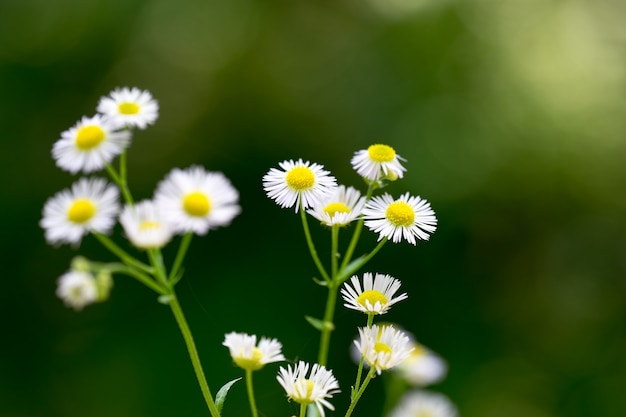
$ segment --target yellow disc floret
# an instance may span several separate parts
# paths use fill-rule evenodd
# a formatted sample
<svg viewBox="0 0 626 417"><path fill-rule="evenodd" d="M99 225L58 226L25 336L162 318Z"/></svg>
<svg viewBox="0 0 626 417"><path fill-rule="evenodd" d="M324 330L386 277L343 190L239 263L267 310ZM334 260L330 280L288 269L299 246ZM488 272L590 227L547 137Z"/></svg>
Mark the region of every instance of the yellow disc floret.
<svg viewBox="0 0 626 417"><path fill-rule="evenodd" d="M341 202L332 202L324 207L324 212L326 212L331 218L335 216L335 214L340 213L350 213L350 208L345 204Z"/></svg>
<svg viewBox="0 0 626 417"><path fill-rule="evenodd" d="M291 188L299 191L306 190L310 188L314 185L315 181L315 176L311 170L307 167L303 166L299 166L292 169L287 173L286 177L286 181L287 185Z"/></svg>
<svg viewBox="0 0 626 417"><path fill-rule="evenodd" d="M160 227L160 223L146 220L147 221L142 221L139 226L139 229L143 231L150 229L157 229Z"/></svg>
<svg viewBox="0 0 626 417"><path fill-rule="evenodd" d="M84 223L90 219L95 215L96 211L96 205L89 200L85 199L76 199L73 203L69 208L67 212L67 216L69 221L80 224Z"/></svg>
<svg viewBox="0 0 626 417"><path fill-rule="evenodd" d="M368 307L367 303L368 301L371 307L375 306L377 302L383 307L388 301L386 297L379 291L375 290L367 290L360 294L356 301L359 304L365 308Z"/></svg>
<svg viewBox="0 0 626 417"><path fill-rule="evenodd" d="M123 102L118 105L118 111L122 114L127 115L131 115L139 113L140 108L136 103L130 102Z"/></svg>
<svg viewBox="0 0 626 417"><path fill-rule="evenodd" d="M203 217L207 215L210 210L211 206L210 202L207 196L199 191L189 193L184 197L183 202L183 208L186 213L191 216L199 217Z"/></svg>
<svg viewBox="0 0 626 417"><path fill-rule="evenodd" d="M391 147L386 145L380 144L370 145L368 149L368 154L371 159L376 162L381 163L386 162L390 162L394 159L396 155L395 150Z"/></svg>
<svg viewBox="0 0 626 417"><path fill-rule="evenodd" d="M263 353L258 347L254 347L252 353L252 357L244 357L242 352L240 352L240 355L233 358L236 365L245 370L250 370L255 371L260 369L265 365L262 363Z"/></svg>
<svg viewBox="0 0 626 417"><path fill-rule="evenodd" d="M388 220L395 226L402 226L407 227L413 224L415 217L415 213L413 209L410 205L403 201L395 201L387 207L385 215Z"/></svg>
<svg viewBox="0 0 626 417"><path fill-rule="evenodd" d="M312 395L314 390L315 384L314 382L308 379L301 379L296 382L295 387L295 391L296 395L293 399L297 402L302 404L306 404L313 403Z"/></svg>
<svg viewBox="0 0 626 417"><path fill-rule="evenodd" d="M374 345L374 349L376 353L381 353L390 354L392 353L392 349L386 344L381 342L376 342Z"/></svg>
<svg viewBox="0 0 626 417"><path fill-rule="evenodd" d="M75 143L76 147L84 151L90 150L96 147L103 141L105 137L105 133L101 127L94 125L87 125L89 126L84 126L78 129L76 134Z"/></svg>

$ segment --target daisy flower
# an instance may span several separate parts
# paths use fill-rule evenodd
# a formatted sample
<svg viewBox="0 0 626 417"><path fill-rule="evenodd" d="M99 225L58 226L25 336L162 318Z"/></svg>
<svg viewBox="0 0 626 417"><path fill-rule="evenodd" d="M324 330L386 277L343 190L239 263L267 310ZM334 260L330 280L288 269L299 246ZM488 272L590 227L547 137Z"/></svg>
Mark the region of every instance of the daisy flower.
<svg viewBox="0 0 626 417"><path fill-rule="evenodd" d="M269 198L273 199L283 208L289 208L294 206L297 213L301 205L303 209L314 205L332 190L336 185L336 179L330 175L329 171L324 170L322 165L315 163L304 162L300 159L295 162L291 160L279 163L281 170L273 168L263 177L263 186Z"/></svg>
<svg viewBox="0 0 626 417"><path fill-rule="evenodd" d="M416 238L422 240L428 240L430 234L436 230L437 220L434 212L427 201L422 199L418 196L410 196L408 192L395 200L390 195L386 193L381 196L373 197L366 205L363 211L366 226L371 230L379 234L379 241L385 237L396 243L404 239L416 246Z"/></svg>
<svg viewBox="0 0 626 417"><path fill-rule="evenodd" d="M84 235L90 232L108 233L115 223L115 218L119 210L118 199L118 190L115 186L109 185L104 179L96 178L92 179L82 178L73 184L70 190L64 190L49 199L45 204L43 210L43 217L40 222L40 226L45 229L46 240L51 244L63 243L78 244Z"/></svg>
<svg viewBox="0 0 626 417"><path fill-rule="evenodd" d="M329 194L324 197L314 205L312 209L306 211L327 226L338 225L345 226L360 216L365 205L365 197L361 197L361 193L353 187L346 187L343 185L337 187Z"/></svg>
<svg viewBox="0 0 626 417"><path fill-rule="evenodd" d="M382 326L374 325L370 327L359 328L359 339L353 342L370 367L374 367L379 375L383 370L387 370L398 365L408 358L413 349L409 337L403 332L394 328L392 325Z"/></svg>
<svg viewBox="0 0 626 417"><path fill-rule="evenodd" d="M401 285L400 281L394 278L389 275L376 273L374 277L372 273L363 273L363 287L362 289L357 275L351 277L352 286L345 282L340 292L345 302L345 307L363 312L367 314L385 314L391 306L396 303L407 298L407 294L404 293L394 298L394 294L397 292Z"/></svg>
<svg viewBox="0 0 626 417"><path fill-rule="evenodd" d="M458 412L455 406L447 397L442 394L419 390L414 390L407 393L402 397L397 405L390 413L388 417L412 417L417 416L440 417L458 417Z"/></svg>
<svg viewBox="0 0 626 417"><path fill-rule="evenodd" d="M340 392L338 383L331 371L318 364L313 364L310 374L307 376L310 364L300 360L293 369L289 364L286 370L282 367L280 367L277 379L280 384L285 390L289 398L300 404L305 405L315 403L321 416L325 417L323 406L331 410L335 409L325 398L332 398L333 394Z"/></svg>
<svg viewBox="0 0 626 417"><path fill-rule="evenodd" d="M67 307L71 307L78 311L87 305L95 303L98 299L98 290L96 280L91 273L80 271L70 271L61 276L58 280L58 285L56 293L58 297L62 299Z"/></svg>
<svg viewBox="0 0 626 417"><path fill-rule="evenodd" d="M130 142L131 134L127 131L117 131L117 125L99 115L91 117L84 117L71 128L61 133L61 138L53 145L52 154L58 167L73 174L80 171L87 173L100 170L116 156L120 154Z"/></svg>
<svg viewBox="0 0 626 417"><path fill-rule="evenodd" d="M119 218L120 222L124 229L126 235L133 245L141 249L156 248L161 248L167 244L171 238L173 233L169 224L165 222L159 208L153 201L146 200L135 204L134 206L126 205L123 210Z"/></svg>
<svg viewBox="0 0 626 417"><path fill-rule="evenodd" d="M412 385L417 386L424 386L436 383L442 380L445 376L447 372L447 364L441 357L433 352L429 349L417 342L412 342L413 350L408 358L393 369L404 379Z"/></svg>
<svg viewBox="0 0 626 417"><path fill-rule="evenodd" d="M257 346L256 339L256 335L250 335L243 333L238 333L232 332L225 335L225 339L223 345L229 348L230 354L236 365L245 370L250 370L255 371L261 369L265 364L280 361L284 361L285 359L281 352L282 344L275 339L269 339L262 336Z"/></svg>
<svg viewBox="0 0 626 417"><path fill-rule="evenodd" d="M370 145L367 150L363 150L357 151L351 160L351 163L356 172L363 177L373 181L383 179L395 180L403 177L403 172L407 170L401 165L399 161L406 161L405 159L396 154L395 150L391 146L380 144Z"/></svg>
<svg viewBox="0 0 626 417"><path fill-rule="evenodd" d="M135 87L131 89L126 87L122 88L118 88L111 92L110 96L101 98L97 107L97 111L104 115L115 123L121 126L136 127L140 129L144 129L149 125L154 123L158 117L159 108L158 103L147 90L141 90Z"/></svg>
<svg viewBox="0 0 626 417"><path fill-rule="evenodd" d="M211 229L229 224L235 216L242 212L238 203L239 193L222 173L205 171L203 167L193 166L185 170L173 169L159 185L155 193L155 201L165 221L172 225L175 233L193 232L201 235L205 234Z"/></svg>

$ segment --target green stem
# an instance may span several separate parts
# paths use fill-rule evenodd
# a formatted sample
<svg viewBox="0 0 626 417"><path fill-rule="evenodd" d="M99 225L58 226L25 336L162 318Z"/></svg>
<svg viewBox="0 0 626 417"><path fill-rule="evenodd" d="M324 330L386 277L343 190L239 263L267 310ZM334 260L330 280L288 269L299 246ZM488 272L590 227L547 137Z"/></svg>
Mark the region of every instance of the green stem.
<svg viewBox="0 0 626 417"><path fill-rule="evenodd" d="M176 256L171 270L169 276L168 280L171 284L175 278L181 266L184 259L193 236L193 232L189 232L184 235L182 239Z"/></svg>
<svg viewBox="0 0 626 417"><path fill-rule="evenodd" d="M365 356L361 355L354 388L357 392L358 390L361 382L360 382L362 374L362 372L364 364L364 357ZM367 327L369 328L373 325L374 314L370 313L368 316L367 323Z"/></svg>
<svg viewBox="0 0 626 417"><path fill-rule="evenodd" d="M303 228L307 243L308 247L314 262L323 278L327 283L332 282L321 262L319 258L313 242L311 237L306 216L305 210L301 207L301 217Z"/></svg>
<svg viewBox="0 0 626 417"><path fill-rule="evenodd" d="M356 392L353 399L352 399L349 407L344 417L350 417L355 408L357 403L361 397L370 381L374 375L376 371L375 367L372 367L366 377L361 387Z"/></svg>
<svg viewBox="0 0 626 417"><path fill-rule="evenodd" d="M139 261L127 253L106 236L102 234L93 232L92 234L109 250L116 255L126 264L134 267L150 274L154 274L155 270L151 267Z"/></svg>
<svg viewBox="0 0 626 417"><path fill-rule="evenodd" d="M132 277L136 279L140 282L156 292L161 295L164 295L168 293L168 290L157 283L151 277L136 269L122 264L107 264L106 269L113 273L122 273Z"/></svg>
<svg viewBox="0 0 626 417"><path fill-rule="evenodd" d="M361 231L363 226L364 219L362 215L357 222L354 232L342 263L340 268L343 269L347 266L350 261L359 239ZM368 201L371 197L375 188L376 188L373 183L369 185L366 195L366 201Z"/></svg>
<svg viewBox="0 0 626 417"><path fill-rule="evenodd" d="M253 383L252 376L253 372L252 370L246 369L246 384L248 395L251 411L252 417L257 417L258 415L253 388Z"/></svg>
<svg viewBox="0 0 626 417"><path fill-rule="evenodd" d="M339 255L338 250L338 243L339 225L333 225L331 231L331 273L333 281L334 281L337 275L338 267L338 259Z"/></svg>
<svg viewBox="0 0 626 417"><path fill-rule="evenodd" d="M300 406L300 417L306 417L306 414L307 406L303 401Z"/></svg>
<svg viewBox="0 0 626 417"><path fill-rule="evenodd" d="M318 364L326 366L328 357L331 333L334 327L333 322L338 289L338 285L332 282L328 286L328 294L323 321L323 327L321 332L319 352L318 355Z"/></svg>
<svg viewBox="0 0 626 417"><path fill-rule="evenodd" d="M192 364L199 384L203 395L212 417L219 417L220 414L216 406L210 391L200 360L191 332L173 289L171 289L169 304L185 341Z"/></svg>
<svg viewBox="0 0 626 417"><path fill-rule="evenodd" d="M156 277L162 284L167 285L166 275L165 268L163 260L162 255L159 249L148 249L147 253L152 265L156 269L156 274L155 272Z"/></svg>
<svg viewBox="0 0 626 417"><path fill-rule="evenodd" d="M133 206L134 202L129 190L127 184L125 177L125 167L120 169L124 171L124 177L123 177L117 173L111 164L107 163L105 167L107 171L113 180L119 187L125 200L129 205ZM121 158L120 163L125 163L125 158L122 160Z"/></svg>

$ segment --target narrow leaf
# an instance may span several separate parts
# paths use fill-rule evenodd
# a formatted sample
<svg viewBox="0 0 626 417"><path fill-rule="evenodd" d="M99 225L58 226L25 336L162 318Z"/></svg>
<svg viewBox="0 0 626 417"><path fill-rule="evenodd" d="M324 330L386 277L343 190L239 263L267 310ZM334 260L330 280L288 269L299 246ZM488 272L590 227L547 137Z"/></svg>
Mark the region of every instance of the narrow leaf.
<svg viewBox="0 0 626 417"><path fill-rule="evenodd" d="M227 395L229 390L232 386L235 383L242 379L241 377L240 377L229 382L220 388L216 395L215 404L219 412L221 413L222 408Z"/></svg>

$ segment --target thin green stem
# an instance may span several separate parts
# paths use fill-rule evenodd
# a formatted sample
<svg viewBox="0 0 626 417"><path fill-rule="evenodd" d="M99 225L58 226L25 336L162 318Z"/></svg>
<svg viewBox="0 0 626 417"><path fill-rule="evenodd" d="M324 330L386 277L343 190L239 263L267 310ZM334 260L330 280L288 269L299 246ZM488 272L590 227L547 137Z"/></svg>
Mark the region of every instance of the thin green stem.
<svg viewBox="0 0 626 417"><path fill-rule="evenodd" d="M338 245L339 225L333 225L331 229L331 272L332 280L334 281L337 275L338 269L338 262L339 256L338 249Z"/></svg>
<svg viewBox="0 0 626 417"><path fill-rule="evenodd" d="M328 294L323 321L323 327L321 332L319 352L318 355L318 364L326 366L328 357L331 333L334 328L333 321L338 289L338 286L332 281L328 286Z"/></svg>
<svg viewBox="0 0 626 417"><path fill-rule="evenodd" d="M217 408L210 391L200 360L192 335L173 288L171 290L169 304L185 341L192 364L199 384L206 403L212 416L213 417L219 417L220 414Z"/></svg>
<svg viewBox="0 0 626 417"><path fill-rule="evenodd" d="M177 253L169 275L168 281L172 283L178 273L184 259L193 236L193 232L189 232L183 236L179 246L178 252Z"/></svg>
<svg viewBox="0 0 626 417"><path fill-rule="evenodd" d="M112 179L119 187L125 200L129 205L133 206L134 202L127 185L126 179L117 173L111 164L107 163L106 162L105 167ZM125 166L124 169L123 167L125 177Z"/></svg>
<svg viewBox="0 0 626 417"><path fill-rule="evenodd" d="M354 396L351 400L350 405L344 417L350 417L363 393L374 375L376 371L375 367L372 367L363 382L362 386L356 392Z"/></svg>
<svg viewBox="0 0 626 417"><path fill-rule="evenodd" d="M357 222L354 232L348 247L345 254L343 261L341 265L341 269L343 269L347 266L351 259L359 239L361 231L363 226L364 219L362 215ZM372 182L369 186L365 197L367 202L370 199L376 187L375 187Z"/></svg>
<svg viewBox="0 0 626 417"><path fill-rule="evenodd" d="M107 264L106 267L111 273L122 273L132 277L136 279L140 282L156 292L161 295L164 295L168 293L168 289L163 287L156 282L149 276L140 271L135 268L122 264Z"/></svg>
<svg viewBox="0 0 626 417"><path fill-rule="evenodd" d="M246 369L246 384L248 395L251 411L252 417L257 417L258 415L253 388L253 383L252 376L253 372L252 370Z"/></svg>
<svg viewBox="0 0 626 417"><path fill-rule="evenodd" d="M148 273L152 275L156 272L152 267L147 265L131 256L118 246L110 239L105 235L98 233L93 232L93 235L109 250L116 255L126 264L134 267Z"/></svg>
<svg viewBox="0 0 626 417"><path fill-rule="evenodd" d="M358 369L354 387L355 391L358 391L361 382L362 372L364 364L364 360L365 360L363 355L361 355ZM369 328L373 325L374 314L369 313L371 314L368 314L367 325L365 325Z"/></svg>
<svg viewBox="0 0 626 417"><path fill-rule="evenodd" d="M307 405L305 403L301 403L300 408L300 417L306 417Z"/></svg>
<svg viewBox="0 0 626 417"><path fill-rule="evenodd" d="M311 254L312 258L320 273L322 277L327 283L332 282L321 262L318 255L311 237L306 216L305 210L301 207L300 208L301 218L304 232L308 247Z"/></svg>
<svg viewBox="0 0 626 417"><path fill-rule="evenodd" d="M161 251L158 249L148 249L147 253L152 265L156 271L155 273L156 277L162 284L167 285L166 274L165 268Z"/></svg>

